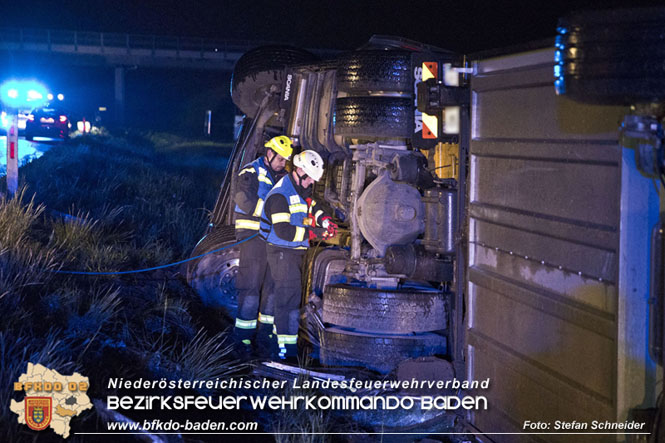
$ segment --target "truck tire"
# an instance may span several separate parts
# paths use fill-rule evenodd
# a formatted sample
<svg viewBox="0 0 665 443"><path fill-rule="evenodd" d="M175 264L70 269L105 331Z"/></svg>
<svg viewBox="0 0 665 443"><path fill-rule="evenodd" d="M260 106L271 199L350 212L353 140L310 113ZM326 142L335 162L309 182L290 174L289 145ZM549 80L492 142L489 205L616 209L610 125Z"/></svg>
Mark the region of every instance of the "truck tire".
<svg viewBox="0 0 665 443"><path fill-rule="evenodd" d="M298 48L286 46L262 46L249 51L241 56L235 64L231 82L232 100L239 109L249 117L254 117L263 98L272 85L276 85L281 90L284 67L305 63L309 63L318 60L316 56L307 51Z"/></svg>
<svg viewBox="0 0 665 443"><path fill-rule="evenodd" d="M446 338L432 332L416 335L373 335L347 331L337 328L327 328L322 331L320 353L321 363L330 366L352 366L365 367L384 374L393 371L401 361L416 357L446 354Z"/></svg>
<svg viewBox="0 0 665 443"><path fill-rule="evenodd" d="M384 290L352 286L343 284L326 285L323 298L323 322L333 324L341 327L376 333L403 334L441 330L446 328L446 311L443 293L433 291L429 292L413 290Z"/></svg>
<svg viewBox="0 0 665 443"><path fill-rule="evenodd" d="M665 25L665 8L646 8L642 9L624 9L577 13L559 21L555 71L557 92L578 101L592 104L615 105L627 105L665 100L665 51L663 47L662 30Z"/></svg>
<svg viewBox="0 0 665 443"><path fill-rule="evenodd" d="M338 91L349 93L351 95L365 95L369 92L377 92L382 91L407 93L411 96L414 87L411 72L411 53L407 51L364 50L347 53L338 58L337 79Z"/></svg>
<svg viewBox="0 0 665 443"><path fill-rule="evenodd" d="M236 245L235 230L233 226L223 226L212 231L201 240L194 249L191 256L197 256L218 249L226 247L220 251L209 254L199 259L190 262L187 271L187 280L191 287L196 290L205 305L224 309L230 317L234 317L237 310L237 292L235 286L235 278L237 274L240 251Z"/></svg>
<svg viewBox="0 0 665 443"><path fill-rule="evenodd" d="M343 136L377 138L409 138L413 131L413 121L414 117L412 99L408 98L372 96L374 97L341 97L336 100L335 134Z"/></svg>

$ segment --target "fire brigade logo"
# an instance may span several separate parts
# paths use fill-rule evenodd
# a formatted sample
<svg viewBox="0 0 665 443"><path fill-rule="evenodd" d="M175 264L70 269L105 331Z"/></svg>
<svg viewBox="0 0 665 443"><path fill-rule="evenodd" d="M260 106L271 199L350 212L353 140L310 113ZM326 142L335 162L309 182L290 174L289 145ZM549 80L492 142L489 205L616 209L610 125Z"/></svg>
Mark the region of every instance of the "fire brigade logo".
<svg viewBox="0 0 665 443"><path fill-rule="evenodd" d="M28 427L34 430L39 431L46 429L50 424L52 416L52 397L25 397L25 420Z"/></svg>
<svg viewBox="0 0 665 443"><path fill-rule="evenodd" d="M17 415L18 423L27 425L31 430L40 431L49 429L66 439L70 433L70 423L72 419L93 406L87 394L89 386L89 379L78 373L70 375L63 375L40 364L27 363L27 372L20 375L13 387L15 393L24 392L25 396L20 402L10 398L10 410Z"/></svg>

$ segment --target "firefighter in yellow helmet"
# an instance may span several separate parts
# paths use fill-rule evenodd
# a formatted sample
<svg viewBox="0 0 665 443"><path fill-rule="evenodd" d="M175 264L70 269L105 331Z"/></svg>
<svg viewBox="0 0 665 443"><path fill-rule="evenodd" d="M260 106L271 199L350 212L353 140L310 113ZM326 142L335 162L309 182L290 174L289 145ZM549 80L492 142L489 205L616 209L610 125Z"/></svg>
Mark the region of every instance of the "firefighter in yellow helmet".
<svg viewBox="0 0 665 443"><path fill-rule="evenodd" d="M235 322L234 333L235 342L240 345L240 350L248 352L253 348L259 354L269 355L272 338L273 318L273 304L271 296L273 283L267 268L266 245L264 239L257 235L253 238L240 244L239 270L236 279L236 286L238 290L238 309ZM260 218L267 195L272 188L286 173L285 166L293 151L292 143L289 137L283 135L274 137L265 143L265 154L243 167L236 178L235 204L235 226L237 239L242 240L260 232Z"/></svg>
<svg viewBox="0 0 665 443"><path fill-rule="evenodd" d="M275 326L280 358L296 357L297 353L297 337L299 325L299 311L301 300L301 281L303 257L309 245L310 233L323 237L336 236L337 226L316 201L312 199L312 185L322 177L324 170L323 160L316 151L305 150L293 158L294 169L277 183L268 194L261 219L261 235L266 239L269 268L274 284Z"/></svg>

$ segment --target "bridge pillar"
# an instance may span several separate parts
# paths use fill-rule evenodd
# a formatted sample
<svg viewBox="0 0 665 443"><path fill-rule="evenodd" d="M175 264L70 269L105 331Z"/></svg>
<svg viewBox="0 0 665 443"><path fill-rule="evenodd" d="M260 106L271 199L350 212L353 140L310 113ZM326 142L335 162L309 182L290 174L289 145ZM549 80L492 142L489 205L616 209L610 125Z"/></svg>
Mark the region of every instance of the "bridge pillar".
<svg viewBox="0 0 665 443"><path fill-rule="evenodd" d="M115 124L120 125L120 126L124 125L125 107L125 66L116 66L115 69L114 107L115 111L114 115L115 117Z"/></svg>

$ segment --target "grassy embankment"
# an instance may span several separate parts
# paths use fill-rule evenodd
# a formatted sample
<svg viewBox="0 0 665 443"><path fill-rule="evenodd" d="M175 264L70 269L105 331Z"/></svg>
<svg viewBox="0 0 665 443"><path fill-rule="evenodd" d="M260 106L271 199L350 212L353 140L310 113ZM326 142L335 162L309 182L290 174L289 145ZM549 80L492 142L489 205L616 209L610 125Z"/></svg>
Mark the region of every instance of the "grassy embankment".
<svg viewBox="0 0 665 443"><path fill-rule="evenodd" d="M53 148L43 156L20 169L22 189L14 199L0 198L0 386L0 428L6 441L32 438L33 433L16 422L16 416L8 408L12 393L8 388L26 368L26 362L41 363L66 375L76 371L91 379L90 398L103 398L99 382L110 377L138 378L203 379L224 376L237 364L229 358L229 344L218 316L202 306L175 267L149 273L124 276L97 277L60 274L56 270L107 271L125 271L160 265L185 258L202 234L220 184L230 147L206 143L190 143L169 137L152 135L122 139L103 137L81 138ZM95 429L99 421L94 412L77 421L77 430Z"/></svg>
<svg viewBox="0 0 665 443"><path fill-rule="evenodd" d="M57 147L20 169L21 191L14 199L0 198L0 313L0 386L10 386L26 368L27 362L40 363L65 375L77 371L91 380L90 398L104 400L105 395L114 395L103 384L111 377L130 379L211 379L227 376L241 367L230 355L230 345L222 315L202 305L176 267L146 273L116 276L84 276L55 273L59 270L98 272L133 270L156 266L186 258L201 237L220 184L231 147L208 142L193 143L163 134L122 138L100 137L77 138ZM243 418L262 422L266 431L297 433L275 435L279 442L310 442L330 440L325 435L309 434L333 429L327 415L299 410ZM6 441L33 441L35 433L19 423L8 407L10 398L23 398L6 389L0 391L0 429ZM104 431L103 420L111 415L97 406L74 420L75 432ZM144 416L131 413L133 419L169 418L162 411ZM89 441L73 434L68 441ZM218 411L212 418L225 419ZM162 395L153 391L142 394Z"/></svg>

